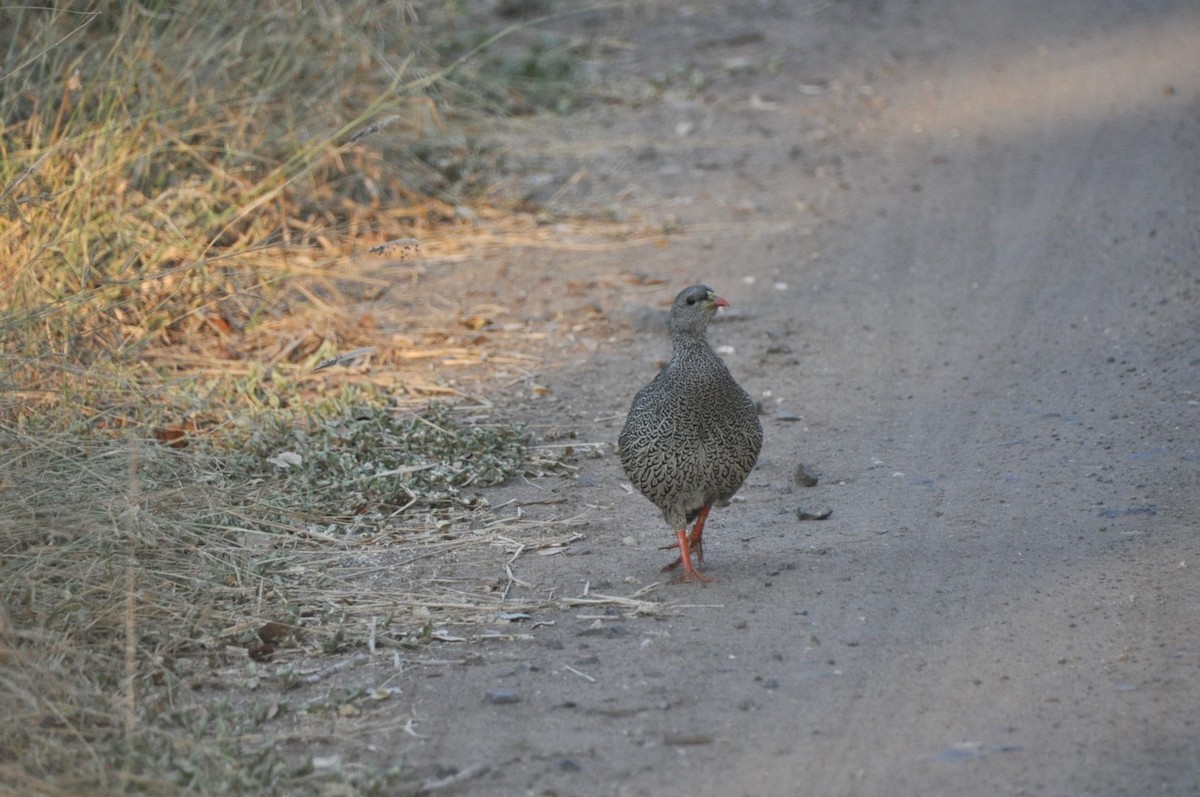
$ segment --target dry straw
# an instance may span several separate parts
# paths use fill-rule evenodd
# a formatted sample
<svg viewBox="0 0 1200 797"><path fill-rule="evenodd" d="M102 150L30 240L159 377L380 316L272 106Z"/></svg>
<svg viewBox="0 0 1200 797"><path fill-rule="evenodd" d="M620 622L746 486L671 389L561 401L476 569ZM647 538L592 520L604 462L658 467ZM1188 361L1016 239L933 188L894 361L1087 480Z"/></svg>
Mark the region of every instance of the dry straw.
<svg viewBox="0 0 1200 797"><path fill-rule="evenodd" d="M288 757L263 727L283 708L255 701L244 684L319 661L316 672L369 652L438 660L423 652L439 638L479 639L499 611L530 612L553 604L531 596L518 575L520 557L577 540L580 518L535 522L490 508L475 491L518 472L571 474L561 452L530 450L525 435L446 373L487 364L527 378L538 359L500 334L479 345L487 309L431 300L385 340L367 323L373 300L425 277L413 239L445 263L501 245L560 246L537 223L456 209L487 185L493 156L464 131L490 111L571 95L571 43L523 45L516 72L487 50L538 21L480 33L458 4L351 2L257 3L242 10L210 3L5 6L0 105L0 485L0 792L25 795L394 793L390 773L318 773L309 762ZM431 397L459 400L460 409L422 411ZM491 226L475 246L461 241L479 219ZM583 232L578 245L623 243Z"/></svg>

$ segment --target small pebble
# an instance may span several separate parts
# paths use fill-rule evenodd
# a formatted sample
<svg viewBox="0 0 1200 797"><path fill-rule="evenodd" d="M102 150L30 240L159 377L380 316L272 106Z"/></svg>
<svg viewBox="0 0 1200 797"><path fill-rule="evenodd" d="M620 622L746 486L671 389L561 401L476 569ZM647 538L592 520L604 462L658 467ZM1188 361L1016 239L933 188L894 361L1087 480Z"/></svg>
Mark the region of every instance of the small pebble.
<svg viewBox="0 0 1200 797"><path fill-rule="evenodd" d="M491 704L501 705L513 704L521 701L518 695L514 690L502 689L497 690L492 690L485 693L485 697Z"/></svg>
<svg viewBox="0 0 1200 797"><path fill-rule="evenodd" d="M813 487L817 485L819 481L819 476L813 469L802 463L798 463L793 474L794 481L798 486L807 487Z"/></svg>
<svg viewBox="0 0 1200 797"><path fill-rule="evenodd" d="M832 515L832 508L825 505L811 504L803 504L797 508L797 515L799 520L824 520Z"/></svg>
<svg viewBox="0 0 1200 797"><path fill-rule="evenodd" d="M555 760L554 765L559 771L568 772L576 772L582 770L582 766L575 760L567 757L560 757Z"/></svg>

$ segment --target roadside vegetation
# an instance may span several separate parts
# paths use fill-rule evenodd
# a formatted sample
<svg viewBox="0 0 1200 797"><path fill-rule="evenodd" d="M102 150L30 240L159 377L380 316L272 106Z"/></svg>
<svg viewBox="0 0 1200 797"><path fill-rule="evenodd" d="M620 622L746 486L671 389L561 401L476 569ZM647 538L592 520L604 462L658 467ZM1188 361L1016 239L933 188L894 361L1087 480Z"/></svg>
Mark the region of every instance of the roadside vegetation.
<svg viewBox="0 0 1200 797"><path fill-rule="evenodd" d="M335 310L388 287L347 265L369 256L403 261L424 235L463 223L464 208L487 200L498 157L475 134L491 117L571 109L581 97L576 43L537 31L538 4L500 3L509 18L488 17L467 2L261 2L251 4L118 2L6 5L0 13L0 340L0 790L18 794L391 794L400 769L346 770L287 755L261 725L290 707L210 696L197 685L232 668L251 678L296 679L288 667L269 668L278 647L320 657L366 645L367 619L327 567L340 553L371 540L399 548L472 543L494 518L473 491L525 469L567 467L528 449L528 433L481 407L441 404L454 391L354 368L352 359L317 367L365 341ZM370 617L371 643L419 648L438 625L425 603L397 600Z"/></svg>

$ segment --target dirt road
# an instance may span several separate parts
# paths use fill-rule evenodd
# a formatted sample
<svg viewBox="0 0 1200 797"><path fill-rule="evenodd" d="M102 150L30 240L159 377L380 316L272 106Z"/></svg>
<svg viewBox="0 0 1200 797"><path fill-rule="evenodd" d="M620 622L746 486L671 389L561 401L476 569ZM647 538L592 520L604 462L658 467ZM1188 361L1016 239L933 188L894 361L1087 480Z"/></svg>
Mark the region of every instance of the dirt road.
<svg viewBox="0 0 1200 797"><path fill-rule="evenodd" d="M666 342L632 305L665 306L678 287L701 279L729 298L736 311L710 331L734 373L764 405L767 445L739 501L709 521L708 587L663 583L653 594L667 609L656 616L565 610L531 631L534 642L475 650L472 666L435 668L402 684L419 735L380 735L375 749L404 751L414 779L440 793L492 795L1200 795L1200 45L1200 9L1192 2L863 2L839 3L637 3L569 23L619 42L595 64L617 101L528 129L518 174L562 204L614 205L673 229L663 248L513 259L506 292L525 298L530 318L570 292L554 286L591 283L612 333L579 342L565 366L541 372L547 399L511 398L514 411L592 441L614 441L630 397L653 373ZM629 594L658 580L670 534L648 502L629 493L613 451L583 462L580 480L501 487L492 498L548 494L565 503L529 508L555 518L590 512L570 556L525 557L515 564L531 595ZM817 488L792 485L797 461L821 472ZM798 521L801 502L829 505L828 521ZM645 102L626 101L635 87L653 84L660 92Z"/></svg>

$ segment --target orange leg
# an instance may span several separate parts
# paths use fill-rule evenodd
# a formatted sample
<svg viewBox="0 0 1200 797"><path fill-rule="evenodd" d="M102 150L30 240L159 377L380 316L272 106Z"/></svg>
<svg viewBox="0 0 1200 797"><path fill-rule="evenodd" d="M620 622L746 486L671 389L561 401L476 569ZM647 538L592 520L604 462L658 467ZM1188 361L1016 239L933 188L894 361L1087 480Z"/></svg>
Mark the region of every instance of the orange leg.
<svg viewBox="0 0 1200 797"><path fill-rule="evenodd" d="M701 508L693 527L689 540L689 548L695 553L697 562L702 568L704 563L703 553L702 534L706 519L711 508L711 505L707 505Z"/></svg>
<svg viewBox="0 0 1200 797"><path fill-rule="evenodd" d="M686 529L676 531L678 541L678 545L681 551L680 560L683 566L682 579L686 581L690 580L694 580L702 582L711 582L716 580L705 575L693 566L688 535ZM663 569L668 569L675 565L671 565Z"/></svg>
<svg viewBox="0 0 1200 797"><path fill-rule="evenodd" d="M684 579L694 578L703 581L711 581L712 579L703 575L692 566L691 553L695 551L697 563L703 568L703 552L702 535L705 522L711 506L703 506L699 513L689 536L685 529L677 532L678 541L664 548L679 548L681 552L680 557L662 568L663 571L671 570L683 563Z"/></svg>

